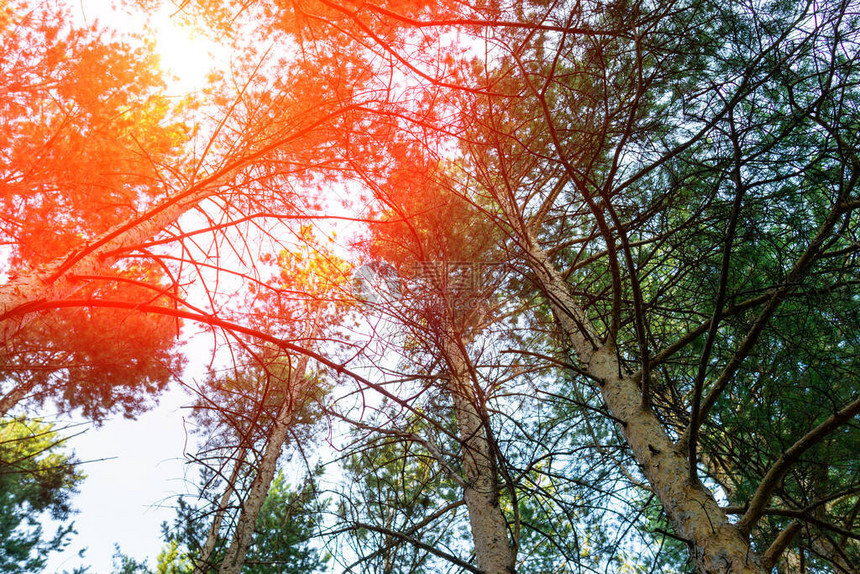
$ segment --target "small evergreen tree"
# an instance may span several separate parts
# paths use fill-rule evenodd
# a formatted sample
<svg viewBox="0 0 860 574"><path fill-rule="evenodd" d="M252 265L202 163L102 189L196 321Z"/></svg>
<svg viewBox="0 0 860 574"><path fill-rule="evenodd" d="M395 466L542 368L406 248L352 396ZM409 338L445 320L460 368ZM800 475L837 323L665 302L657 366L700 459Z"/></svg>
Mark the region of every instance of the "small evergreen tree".
<svg viewBox="0 0 860 574"><path fill-rule="evenodd" d="M313 504L314 485L310 480L299 488L294 488L287 482L283 472L279 471L274 480L258 517L251 545L242 572L249 574L307 574L322 571L329 559L328 555L322 554L310 545L319 514ZM165 523L163 527L166 546L158 556L156 570L160 574L185 574L191 572L206 534L199 512L181 499L172 528ZM222 540L215 555L210 558L212 565L207 572L217 572L217 567L223 554L225 544Z"/></svg>
<svg viewBox="0 0 860 574"><path fill-rule="evenodd" d="M67 521L73 511L69 500L84 476L77 471L77 462L72 455L65 452L62 445L65 440L51 424L20 418L0 420L0 571L9 574L41 571L49 554L63 549L74 532L73 523ZM53 536L47 537L41 520L46 517L62 522Z"/></svg>

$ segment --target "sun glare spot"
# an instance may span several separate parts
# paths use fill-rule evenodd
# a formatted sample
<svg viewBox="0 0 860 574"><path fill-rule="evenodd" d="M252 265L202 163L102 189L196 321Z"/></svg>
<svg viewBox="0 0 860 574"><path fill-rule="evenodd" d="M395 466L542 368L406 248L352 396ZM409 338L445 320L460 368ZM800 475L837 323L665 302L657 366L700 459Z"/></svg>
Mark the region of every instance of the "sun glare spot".
<svg viewBox="0 0 860 574"><path fill-rule="evenodd" d="M152 17L150 24L163 71L167 74L168 85L172 92L187 93L201 90L206 84L209 74L217 70L226 68L229 61L229 54L227 48L218 44L190 25L182 21L181 15L173 13L168 5Z"/></svg>
<svg viewBox="0 0 860 574"><path fill-rule="evenodd" d="M122 34L138 34L155 43L155 49L171 95L183 95L203 89L211 72L229 70L230 52L228 48L209 37L195 25L187 21L175 0L162 0L157 11L148 15L131 4L116 4L110 0L89 0L74 4L73 16L77 25L86 27L96 23L101 26Z"/></svg>

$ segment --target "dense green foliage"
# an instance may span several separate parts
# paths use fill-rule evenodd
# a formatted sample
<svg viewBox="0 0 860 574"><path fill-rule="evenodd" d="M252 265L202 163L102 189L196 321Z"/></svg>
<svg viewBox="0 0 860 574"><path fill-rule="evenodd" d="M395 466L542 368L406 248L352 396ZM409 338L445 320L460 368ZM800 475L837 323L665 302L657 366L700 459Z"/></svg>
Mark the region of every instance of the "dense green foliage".
<svg viewBox="0 0 860 574"><path fill-rule="evenodd" d="M72 513L71 498L83 477L76 467L77 462L63 447L64 439L52 425L36 421L18 418L0 420L0 570L11 574L40 571L50 554L61 550L66 546L70 535L74 533L73 524L68 521ZM49 518L59 524L55 534L46 534L44 521Z"/></svg>
<svg viewBox="0 0 860 574"><path fill-rule="evenodd" d="M314 485L310 482L299 488L291 487L282 473L278 473L271 486L267 498L258 517L251 547L246 557L242 572L249 574L297 574L323 571L329 559L327 555L309 544L316 531L319 518L314 498ZM205 534L201 527L204 523L199 511L180 500L177 510L177 515L172 526L162 525L166 546L157 558L156 573L161 574L186 574L192 571ZM217 554L209 559L215 566L220 562ZM205 572L218 572L214 566Z"/></svg>

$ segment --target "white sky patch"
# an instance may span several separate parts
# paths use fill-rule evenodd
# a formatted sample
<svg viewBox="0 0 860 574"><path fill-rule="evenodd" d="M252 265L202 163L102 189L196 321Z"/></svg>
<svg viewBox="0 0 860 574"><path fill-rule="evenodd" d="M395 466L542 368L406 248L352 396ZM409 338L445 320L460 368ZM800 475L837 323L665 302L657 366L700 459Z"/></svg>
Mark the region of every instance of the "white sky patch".
<svg viewBox="0 0 860 574"><path fill-rule="evenodd" d="M166 73L170 91L182 94L199 91L204 88L210 73L227 68L229 64L230 54L226 47L217 43L183 20L182 14L177 12L171 3L166 3L151 19L150 24L162 68Z"/></svg>
<svg viewBox="0 0 860 574"><path fill-rule="evenodd" d="M135 420L124 419L120 416L111 417L101 428L92 427L87 432L68 441L67 446L73 449L78 459L85 462L79 468L86 476L71 504L80 512L71 517L78 533L65 551L51 554L43 572L50 573L71 572L75 567L90 566L89 574L107 574L112 571L112 559L115 543L125 553L138 559L146 559L154 571L156 557L163 547L160 526L163 521L171 522L175 514L173 507L179 494L189 494L189 483L184 480L186 463L183 455L187 438L183 415L188 414L180 407L188 402L188 396L178 389L160 396L159 407L142 414ZM53 535L56 524L46 520L46 536ZM77 416L72 422L87 422Z"/></svg>

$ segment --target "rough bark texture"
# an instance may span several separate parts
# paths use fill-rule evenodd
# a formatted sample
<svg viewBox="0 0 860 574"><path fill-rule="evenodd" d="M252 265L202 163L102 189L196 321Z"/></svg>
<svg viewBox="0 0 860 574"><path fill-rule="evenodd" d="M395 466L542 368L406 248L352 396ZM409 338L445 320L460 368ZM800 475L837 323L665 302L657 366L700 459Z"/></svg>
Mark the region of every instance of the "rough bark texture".
<svg viewBox="0 0 860 574"><path fill-rule="evenodd" d="M446 344L445 352L450 371L449 376L449 389L453 397L463 458L462 462L466 485L463 494L469 517L478 568L487 574L511 574L515 572L515 553L509 538L508 525L499 503L499 493L498 470L489 435L479 408L480 400L475 391L468 368L468 362L458 341L452 337Z"/></svg>
<svg viewBox="0 0 860 574"><path fill-rule="evenodd" d="M636 379L624 370L617 358L613 343L600 343L585 314L575 301L557 270L553 268L542 250L532 241L527 248L531 266L538 278L551 304L559 327L572 346L586 372L601 382L601 394L613 417L622 422L622 433L641 469L680 537L688 541L693 558L700 572L708 574L727 573L761 574L765 572L747 540L730 522L711 494L700 483L692 484L688 481L689 467L685 449L673 443L655 413L642 405L642 393Z"/></svg>
<svg viewBox="0 0 860 574"><path fill-rule="evenodd" d="M241 510L234 534L219 570L219 574L238 574L243 566L260 510L265 500L274 477L281 450L288 436L296 401L304 394L308 384L305 374L308 360L308 356L302 355L299 359L296 367L289 378L289 385L284 402L279 410L269 435L266 446L250 490Z"/></svg>

